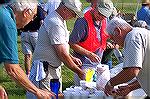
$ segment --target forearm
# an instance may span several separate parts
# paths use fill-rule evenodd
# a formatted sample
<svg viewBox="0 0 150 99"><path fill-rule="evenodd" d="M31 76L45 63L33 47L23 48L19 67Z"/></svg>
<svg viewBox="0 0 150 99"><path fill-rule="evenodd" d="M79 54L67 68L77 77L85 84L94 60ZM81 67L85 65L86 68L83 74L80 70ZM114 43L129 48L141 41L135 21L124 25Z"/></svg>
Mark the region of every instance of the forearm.
<svg viewBox="0 0 150 99"><path fill-rule="evenodd" d="M68 48L66 48L66 45L62 44L58 45L54 45L55 48L58 56L59 56L59 59L65 64L66 64L67 67L78 74L79 72L79 74L82 73L83 73L80 68L76 65L72 59L72 55L71 57L70 54L68 50Z"/></svg>
<svg viewBox="0 0 150 99"><path fill-rule="evenodd" d="M69 56L73 59L74 58L70 53Z"/></svg>
<svg viewBox="0 0 150 99"><path fill-rule="evenodd" d="M29 80L24 72L18 64L9 64L5 63L4 66L5 64L5 68L8 74L9 76L10 74L10 76L15 82L20 84L21 85L27 90L35 94L37 93L38 89L35 85L30 82L30 80Z"/></svg>
<svg viewBox="0 0 150 99"><path fill-rule="evenodd" d="M67 54L63 53L59 56L62 56L60 58L61 60L68 68L77 73L82 73L81 69L74 63L72 59L73 58L72 54L70 57L70 55L66 53Z"/></svg>
<svg viewBox="0 0 150 99"><path fill-rule="evenodd" d="M83 48L77 44L73 44L69 43L71 48L75 51L80 54L88 57L92 52L89 51Z"/></svg>
<svg viewBox="0 0 150 99"><path fill-rule="evenodd" d="M135 77L136 77L139 71L139 69L137 68L125 68L127 69L123 69L119 74L112 78L110 80L111 85L114 86L120 84L125 83L131 80Z"/></svg>
<svg viewBox="0 0 150 99"><path fill-rule="evenodd" d="M98 62L98 64L101 60L101 57L98 55L97 55L94 53L85 49L86 48L83 48L77 44L70 44L71 48L75 51L83 56L85 56L91 60L93 62Z"/></svg>
<svg viewBox="0 0 150 99"><path fill-rule="evenodd" d="M128 85L128 86L131 91L141 88L141 85L140 84L137 80L129 84Z"/></svg>

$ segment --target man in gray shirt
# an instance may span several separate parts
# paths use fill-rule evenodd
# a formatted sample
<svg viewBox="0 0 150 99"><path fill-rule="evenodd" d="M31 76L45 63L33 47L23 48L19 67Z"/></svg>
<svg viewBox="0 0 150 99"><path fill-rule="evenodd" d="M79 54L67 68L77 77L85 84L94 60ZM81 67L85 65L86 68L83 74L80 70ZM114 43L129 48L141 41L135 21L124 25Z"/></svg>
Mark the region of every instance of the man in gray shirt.
<svg viewBox="0 0 150 99"><path fill-rule="evenodd" d="M150 68L149 64L150 58L150 33L147 29L143 28L134 28L131 26L124 20L120 18L115 18L111 20L107 27L107 31L109 34L112 40L118 44L122 47L124 47L123 56L124 54L123 69L119 74L109 80L105 87L105 93L111 95L113 94L112 91L115 85L125 83L131 80L135 77L138 79L137 81L133 82L127 86L125 87L129 89L129 91L127 92L121 92L125 90L121 90L117 92L120 96L122 96L127 95L129 92L138 88L142 87L148 96L150 96L150 82L149 84L150 78L150 71L149 73ZM137 82L139 81L140 83Z"/></svg>
<svg viewBox="0 0 150 99"><path fill-rule="evenodd" d="M68 43L69 39L69 32L68 32L65 20L67 20L76 17L76 15L81 16L81 7L82 3L78 0L62 0L58 8L46 17L42 26L40 27L39 32L39 36L35 50L33 56L33 60L30 77L29 78L36 86L49 90L50 90L50 79L59 79L61 83L61 70L62 62L70 69L78 74L81 79L84 79L84 72L78 67L82 64L80 60L70 55L69 51L69 47ZM28 99L34 99L34 97L31 93L27 93ZM44 72L47 74L41 74L42 69L40 69L44 67Z"/></svg>

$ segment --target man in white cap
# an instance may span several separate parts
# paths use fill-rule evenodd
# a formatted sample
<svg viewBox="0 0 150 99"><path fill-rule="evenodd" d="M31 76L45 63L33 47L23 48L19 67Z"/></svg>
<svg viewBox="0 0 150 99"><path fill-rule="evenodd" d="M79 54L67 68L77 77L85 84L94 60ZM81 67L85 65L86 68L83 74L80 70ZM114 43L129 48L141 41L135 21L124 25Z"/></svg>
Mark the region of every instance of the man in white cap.
<svg viewBox="0 0 150 99"><path fill-rule="evenodd" d="M92 8L85 13L83 18L81 18L77 19L75 23L74 28L70 36L69 43L71 47L74 51L73 55L79 58L80 58L84 67L84 64L93 65L93 62L98 63L96 64L100 63L102 56L103 51L106 47L107 34L105 33L106 23L106 17L109 17L111 14L113 10L113 3L109 0L102 0L98 2L97 2L96 6ZM76 76L75 77L75 85L79 85L79 83L80 79Z"/></svg>
<svg viewBox="0 0 150 99"><path fill-rule="evenodd" d="M39 36L35 50L33 56L33 60L30 77L29 78L35 85L42 89L45 89L50 91L50 80L53 79L59 79L61 84L61 66L63 65L62 62L70 69L78 74L81 79L84 79L84 72L78 67L82 64L80 60L76 58L75 58L69 54L69 44L68 46L69 34L65 21L66 20L68 20L77 16L82 17L82 14L81 9L82 3L78 0L62 0L58 8L46 17L42 26L40 27L39 32ZM27 93L27 99L33 99L35 98L33 94L31 93ZM61 92L61 87L60 90Z"/></svg>

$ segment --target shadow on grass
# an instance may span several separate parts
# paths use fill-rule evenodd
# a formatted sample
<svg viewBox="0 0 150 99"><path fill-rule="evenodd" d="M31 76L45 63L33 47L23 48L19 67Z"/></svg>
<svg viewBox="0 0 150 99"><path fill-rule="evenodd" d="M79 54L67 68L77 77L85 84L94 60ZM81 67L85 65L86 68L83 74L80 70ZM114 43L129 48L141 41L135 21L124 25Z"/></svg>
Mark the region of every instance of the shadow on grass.
<svg viewBox="0 0 150 99"><path fill-rule="evenodd" d="M6 89L6 90L8 94L8 95L21 96L25 96L26 91L24 89L20 88L19 89L17 88L15 89Z"/></svg>
<svg viewBox="0 0 150 99"><path fill-rule="evenodd" d="M9 94L8 99L26 99L26 96L25 95L21 96L14 95L10 95Z"/></svg>
<svg viewBox="0 0 150 99"><path fill-rule="evenodd" d="M72 81L67 81L62 83L62 88L63 86L62 90L66 90L65 89L70 87L70 86L74 85L74 82Z"/></svg>
<svg viewBox="0 0 150 99"><path fill-rule="evenodd" d="M62 66L62 88L63 86L62 90L64 90L69 87L73 85L74 85L73 76L73 72L65 66Z"/></svg>

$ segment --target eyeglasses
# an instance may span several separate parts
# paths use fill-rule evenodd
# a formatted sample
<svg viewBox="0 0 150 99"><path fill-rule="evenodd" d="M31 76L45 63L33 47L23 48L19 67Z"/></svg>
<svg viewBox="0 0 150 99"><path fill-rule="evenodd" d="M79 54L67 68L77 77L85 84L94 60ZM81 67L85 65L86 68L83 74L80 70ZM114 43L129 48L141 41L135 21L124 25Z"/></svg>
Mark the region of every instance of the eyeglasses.
<svg viewBox="0 0 150 99"><path fill-rule="evenodd" d="M37 15L34 15L32 19L32 21L36 19L37 17Z"/></svg>
<svg viewBox="0 0 150 99"><path fill-rule="evenodd" d="M29 9L30 12L31 10L32 15L34 15L32 19L32 21L37 18L37 14L34 13L32 9Z"/></svg>

